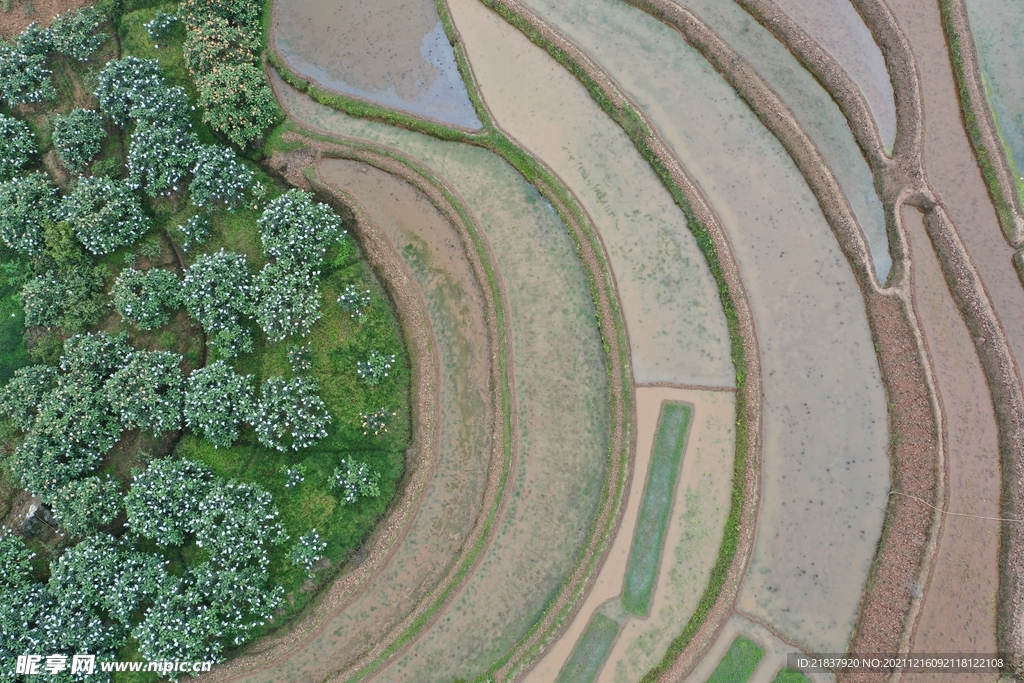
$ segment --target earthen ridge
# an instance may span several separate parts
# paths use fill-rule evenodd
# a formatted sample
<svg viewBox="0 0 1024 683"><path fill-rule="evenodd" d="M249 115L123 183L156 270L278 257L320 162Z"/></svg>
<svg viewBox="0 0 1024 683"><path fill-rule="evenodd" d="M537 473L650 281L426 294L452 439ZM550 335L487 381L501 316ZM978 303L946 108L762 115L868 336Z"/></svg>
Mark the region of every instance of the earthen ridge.
<svg viewBox="0 0 1024 683"><path fill-rule="evenodd" d="M722 590L701 627L685 649L679 660L687 671L711 648L718 633L730 616L752 552L761 487L762 401L760 355L751 311L734 257L725 232L718 218L697 185L683 169L654 130L654 126L613 80L582 51L531 11L515 0L481 0L485 5L505 11L524 21L546 41L564 52L587 76L616 109L628 110L643 121L646 127L642 141L666 171L670 180L686 197L694 217L708 232L713 242L736 314L747 365L746 383L741 392L745 411L743 422L746 428L746 444L745 494L740 520L739 543Z"/></svg>
<svg viewBox="0 0 1024 683"><path fill-rule="evenodd" d="M1008 243L1018 249L1024 246L1024 211L1019 190L1002 140L999 135L995 120L984 88L977 49L964 0L942 0L942 12L948 41L959 43L959 63L954 62L954 74L957 80L962 109L973 111L973 120L968 122L968 136L978 158L986 157L994 173L994 178L986 177L986 183L1000 219Z"/></svg>

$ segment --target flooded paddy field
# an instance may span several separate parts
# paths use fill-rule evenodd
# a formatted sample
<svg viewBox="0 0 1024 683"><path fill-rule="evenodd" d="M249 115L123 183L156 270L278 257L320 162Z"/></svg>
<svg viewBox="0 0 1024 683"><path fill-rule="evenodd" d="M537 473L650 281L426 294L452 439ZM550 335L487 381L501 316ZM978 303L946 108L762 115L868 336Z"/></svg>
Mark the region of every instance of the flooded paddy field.
<svg viewBox="0 0 1024 683"><path fill-rule="evenodd" d="M958 514L945 516L931 576L921 609L917 632L910 651L916 652L998 652L996 641L996 605L998 585L999 522L963 516L1000 517L1000 469L996 423L989 391L971 337L947 288L940 266L924 227L920 211L904 207L903 220L914 262L913 284L916 306L924 338L932 359L936 384L946 417L947 511ZM992 677L964 675L948 680L981 681ZM905 680L924 681L927 675L907 675Z"/></svg>
<svg viewBox="0 0 1024 683"><path fill-rule="evenodd" d="M603 682L633 682L639 680L663 657L669 645L694 612L708 579L720 545L729 508L735 448L735 397L733 392L638 386L636 391L637 409L637 445L633 476L623 518L606 560L588 596L570 625L523 679L524 683L543 683L557 679L595 613L611 614L620 624L620 632L597 680ZM693 405L693 418L683 459L648 618L629 617L621 607L625 578L662 406L667 401Z"/></svg>
<svg viewBox="0 0 1024 683"><path fill-rule="evenodd" d="M1015 0L965 0L989 101L996 115L1001 135L1010 149L1012 163L1016 168L1017 182L1024 192L1024 180L1020 180L1024 172L1024 4Z"/></svg>
<svg viewBox="0 0 1024 683"><path fill-rule="evenodd" d="M714 280L680 209L620 127L609 118L576 79L517 30L476 0L453 0L448 4L469 56L483 96L498 125L548 165L569 186L591 216L608 251L629 333L635 381L724 386L735 385L727 326Z"/></svg>
<svg viewBox="0 0 1024 683"><path fill-rule="evenodd" d="M353 118L317 104L284 85L280 93L291 114L302 123L334 133L390 145L422 161L457 188L489 239L508 292L515 363L516 407L521 427L518 468L508 490L508 508L491 544L463 588L423 637L380 673L380 680L450 681L453 676L475 677L528 631L567 576L586 541L600 498L607 458L609 420L607 373L587 278L568 233L551 206L514 169L492 153L477 147L439 141L414 132Z"/></svg>
<svg viewBox="0 0 1024 683"><path fill-rule="evenodd" d="M776 4L793 19L828 52L832 55L858 86L868 103L879 129L884 144L891 150L895 138L896 130L896 112L893 88L885 63L882 51L858 12L848 0L775 0Z"/></svg>
<svg viewBox="0 0 1024 683"><path fill-rule="evenodd" d="M768 132L713 68L674 31L631 7L600 1L590 3L584 20L545 10L540 13L591 54L648 113L671 148L708 196L730 237L750 298L763 357L765 414L763 503L753 561L740 596L741 608L768 622L794 640L821 651L843 651L848 642L881 528L889 481L887 406L861 295L850 268L807 185L780 143ZM550 7L539 0L529 0L533 8Z"/></svg>
<svg viewBox="0 0 1024 683"><path fill-rule="evenodd" d="M456 64L453 50L447 39L433 0L380 0L370 3L353 0L278 0L274 5L275 19L274 42L276 48L294 69L327 89L451 124L476 129L481 127Z"/></svg>

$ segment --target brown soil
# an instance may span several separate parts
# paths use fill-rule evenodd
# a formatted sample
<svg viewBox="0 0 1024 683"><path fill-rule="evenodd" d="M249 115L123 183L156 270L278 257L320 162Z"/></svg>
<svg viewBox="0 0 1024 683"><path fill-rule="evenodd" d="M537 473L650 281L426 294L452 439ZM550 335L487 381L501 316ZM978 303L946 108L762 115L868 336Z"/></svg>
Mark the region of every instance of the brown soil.
<svg viewBox="0 0 1024 683"><path fill-rule="evenodd" d="M996 652L995 626L1000 522L960 516L966 514L997 518L1000 513L998 430L988 387L969 333L946 286L940 264L934 254L920 212L908 207L903 210L903 222L913 260L913 281L916 307L927 347L935 368L936 382L943 407L946 449L948 511L959 514L944 516L932 574L926 586L917 629L910 652ZM987 678L963 674L947 680L978 681Z"/></svg>
<svg viewBox="0 0 1024 683"><path fill-rule="evenodd" d="M94 4L96 0L13 0L10 12L0 9L0 35L5 39L9 40L20 33L33 21L47 27L56 15L68 12L86 6Z"/></svg>

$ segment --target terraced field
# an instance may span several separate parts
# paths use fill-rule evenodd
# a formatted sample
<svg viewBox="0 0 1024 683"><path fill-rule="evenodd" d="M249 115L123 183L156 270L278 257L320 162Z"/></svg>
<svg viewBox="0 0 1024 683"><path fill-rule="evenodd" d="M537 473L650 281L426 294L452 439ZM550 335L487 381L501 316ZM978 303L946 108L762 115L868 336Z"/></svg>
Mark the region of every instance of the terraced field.
<svg viewBox="0 0 1024 683"><path fill-rule="evenodd" d="M1024 183L1023 16L1014 2L985 0L277 0L266 24L264 67L284 116L265 144L265 169L337 207L398 309L422 399L407 468L397 500L339 577L291 623L233 654L204 680L260 681L797 682L884 680L894 672L794 669L790 653L1003 653L1006 674L1024 675L1024 395L1017 359L1024 353ZM998 671L944 673L941 680L994 681ZM900 681L937 680L933 674L901 673Z"/></svg>

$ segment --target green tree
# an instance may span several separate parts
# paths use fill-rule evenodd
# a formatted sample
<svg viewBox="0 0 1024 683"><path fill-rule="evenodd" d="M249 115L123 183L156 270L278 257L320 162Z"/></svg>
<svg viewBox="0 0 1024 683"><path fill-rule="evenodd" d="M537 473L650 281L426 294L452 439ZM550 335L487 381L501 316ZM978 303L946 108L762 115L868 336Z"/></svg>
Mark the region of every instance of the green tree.
<svg viewBox="0 0 1024 683"><path fill-rule="evenodd" d="M135 324L140 329L151 330L166 324L170 318L168 310L172 310L181 305L181 281L175 273L169 270L154 268L147 271L126 268L119 275L112 289L114 305L123 318Z"/></svg>
<svg viewBox="0 0 1024 683"><path fill-rule="evenodd" d="M234 144L243 147L263 137L267 130L275 124L280 117L280 110L261 69L251 63L223 65L208 73L198 75L195 79L199 102L204 110L204 120L215 130L223 134Z"/></svg>
<svg viewBox="0 0 1024 683"><path fill-rule="evenodd" d="M45 68L46 59L44 55L26 54L6 44L0 44L0 91L10 106L32 104L56 98L56 92L50 80L51 71Z"/></svg>
<svg viewBox="0 0 1024 683"><path fill-rule="evenodd" d="M313 573L312 568L322 558L327 545L315 528L301 537L292 548L290 555L291 561L312 576Z"/></svg>
<svg viewBox="0 0 1024 683"><path fill-rule="evenodd" d="M251 314L253 294L247 262L244 255L222 250L216 253L199 257L193 265L186 270L183 282L183 301L191 316L200 323L211 337L214 345L227 355L234 355L251 348L251 339L247 330L242 325L242 317Z"/></svg>
<svg viewBox="0 0 1024 683"><path fill-rule="evenodd" d="M38 155L38 150L34 136L26 123L18 119L0 114L0 180L6 180L18 173Z"/></svg>
<svg viewBox="0 0 1024 683"><path fill-rule="evenodd" d="M74 174L80 174L101 150L106 134L100 114L94 110L75 109L66 115L59 115L55 118L52 139L56 151L66 169Z"/></svg>
<svg viewBox="0 0 1024 683"><path fill-rule="evenodd" d="M87 176L78 180L71 194L65 199L64 213L83 245L94 254L101 255L109 253L120 247L132 244L150 230L150 224L137 197L132 192L130 186L121 181L108 178Z"/></svg>
<svg viewBox="0 0 1024 683"><path fill-rule="evenodd" d="M59 195L57 187L42 173L35 172L0 183L0 237L10 248L25 254L36 255L41 251L44 241L44 224L58 217L59 211Z"/></svg>
<svg viewBox="0 0 1024 683"><path fill-rule="evenodd" d="M153 461L146 470L134 476L131 487L125 499L129 527L133 534L149 539L161 547L179 546L184 543L186 535L194 533L197 520L202 511L203 502L215 480L213 473L203 465L186 460L165 459Z"/></svg>
<svg viewBox="0 0 1024 683"><path fill-rule="evenodd" d="M57 380L57 369L47 365L32 365L15 371L14 376L0 392L0 415L10 418L16 428L25 431L31 428L44 402L46 395L55 388Z"/></svg>
<svg viewBox="0 0 1024 683"><path fill-rule="evenodd" d="M58 327L68 332L75 333L97 323L109 308L104 292L105 267L95 265L74 236L69 225L61 224L47 224L44 231L45 237L42 254L35 260L36 277L24 286L22 293L28 326Z"/></svg>
<svg viewBox="0 0 1024 683"><path fill-rule="evenodd" d="M190 188L190 196L193 203L200 208L211 206L227 208L230 212L245 204L247 191L254 181L254 173L249 167L237 159L235 152L231 148L218 145L200 146L193 172L193 178Z"/></svg>
<svg viewBox="0 0 1024 683"><path fill-rule="evenodd" d="M341 489L344 504L354 504L364 497L375 498L380 495L379 486L379 476L366 463L355 461L349 458L343 458L334 473L334 485Z"/></svg>
<svg viewBox="0 0 1024 683"><path fill-rule="evenodd" d="M68 482L57 491L50 502L54 514L62 528L74 537L84 537L95 532L98 527L112 523L122 509L123 499L119 482L108 474L102 477L94 476Z"/></svg>
<svg viewBox="0 0 1024 683"><path fill-rule="evenodd" d="M327 205L315 202L311 194L293 189L270 202L257 222L261 237L264 253L296 270L304 268L314 269L320 265L329 247L345 235L340 217Z"/></svg>
<svg viewBox="0 0 1024 683"><path fill-rule="evenodd" d="M249 420L254 406L254 392L250 375L240 375L224 361L217 361L206 367L196 370L189 376L184 405L184 415L186 426L204 436L217 448L229 447L239 438L241 425Z"/></svg>
<svg viewBox="0 0 1024 683"><path fill-rule="evenodd" d="M99 102L101 110L118 125L123 126L128 120L129 115L133 108L154 97L159 97L160 92L167 89L162 70L157 60L150 60L130 56L108 62L100 74L98 87L95 94Z"/></svg>
<svg viewBox="0 0 1024 683"><path fill-rule="evenodd" d="M72 12L61 14L53 19L50 29L53 50L72 59L82 62L86 61L105 43L106 35L101 33L96 33L103 20L102 15L94 7L85 7Z"/></svg>
<svg viewBox="0 0 1024 683"><path fill-rule="evenodd" d="M325 404L317 394L317 388L313 382L302 377L286 380L282 377L272 377L264 383L252 422L260 442L268 447L283 451L289 449L298 450L309 447L317 441L326 437L331 418Z"/></svg>
<svg viewBox="0 0 1024 683"><path fill-rule="evenodd" d="M142 428L156 435L180 429L184 394L184 379L180 367L182 360L180 355L164 351L134 351L129 357L127 364L113 375L104 385L104 394L123 429Z"/></svg>
<svg viewBox="0 0 1024 683"><path fill-rule="evenodd" d="M255 317L271 342L278 342L291 335L306 336L314 325L322 316L318 283L319 271L293 270L278 262L266 264L259 274L256 283L257 298Z"/></svg>

